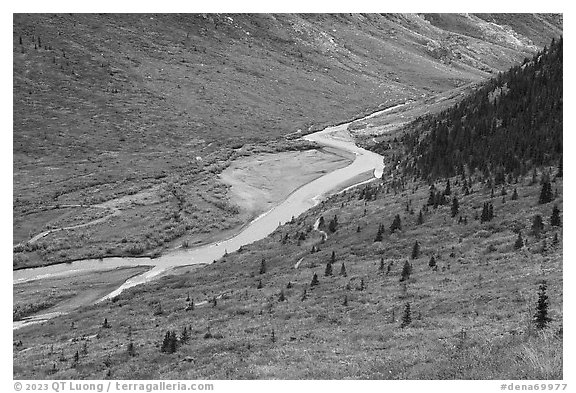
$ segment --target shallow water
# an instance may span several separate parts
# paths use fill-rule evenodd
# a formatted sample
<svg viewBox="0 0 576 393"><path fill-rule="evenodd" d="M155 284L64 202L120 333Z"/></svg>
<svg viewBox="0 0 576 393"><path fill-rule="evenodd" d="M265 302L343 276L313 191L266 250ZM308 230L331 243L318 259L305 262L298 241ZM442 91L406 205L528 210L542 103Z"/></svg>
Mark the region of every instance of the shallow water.
<svg viewBox="0 0 576 393"><path fill-rule="evenodd" d="M115 257L111 258L85 260L62 264L13 271L14 284L37 279L70 275L92 271L107 270L119 267L144 265L155 266L150 270L129 280L101 300L117 296L125 289L153 280L174 267L197 264L207 264L219 259L227 252L233 252L243 246L264 238L274 231L278 226L289 221L316 205L328 194L362 173L373 171L375 177L381 177L384 167L382 156L356 146L347 129L349 123L345 123L305 136L305 139L355 154L355 159L349 166L338 169L308 183L293 192L281 203L248 224L241 232L227 240L190 249L178 250L154 259L146 258Z"/></svg>

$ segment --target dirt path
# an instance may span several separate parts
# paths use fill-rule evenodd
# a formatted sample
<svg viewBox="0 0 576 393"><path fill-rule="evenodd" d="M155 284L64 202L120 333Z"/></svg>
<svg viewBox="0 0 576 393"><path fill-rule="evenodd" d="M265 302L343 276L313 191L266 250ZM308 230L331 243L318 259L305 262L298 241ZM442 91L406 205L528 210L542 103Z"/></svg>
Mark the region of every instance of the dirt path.
<svg viewBox="0 0 576 393"><path fill-rule="evenodd" d="M33 236L30 240L19 243L13 247L15 248L24 246L27 244L33 244L42 238L48 236L49 234L65 230L72 230L89 226L99 224L108 220L112 217L120 215L121 211L117 208L113 207L108 207L100 205L62 205L58 207L74 207L95 208L99 208L113 211L109 215L84 223L71 226L50 229Z"/></svg>

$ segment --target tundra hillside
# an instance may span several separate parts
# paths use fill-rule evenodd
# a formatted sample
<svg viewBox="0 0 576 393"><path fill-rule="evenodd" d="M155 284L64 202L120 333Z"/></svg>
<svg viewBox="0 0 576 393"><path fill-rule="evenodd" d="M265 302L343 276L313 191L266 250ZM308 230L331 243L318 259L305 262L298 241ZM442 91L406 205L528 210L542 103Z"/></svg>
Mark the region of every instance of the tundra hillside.
<svg viewBox="0 0 576 393"><path fill-rule="evenodd" d="M13 162L14 268L51 264L83 258L98 258L117 255L154 255L165 249L216 240L248 221L254 214L230 203L226 185L217 178L233 159L258 152L315 148L308 143L286 140L283 136L299 131L304 133L381 108L412 100L425 109L429 98L479 82L535 52L562 31L562 17L557 15L222 15L125 15L15 14L13 21L14 124L13 139Z"/></svg>
<svg viewBox="0 0 576 393"><path fill-rule="evenodd" d="M382 180L335 195L275 231L272 235L204 267L191 269L127 290L114 299L53 320L15 331L14 378L107 378L242 379L246 378L323 379L562 379L563 301L562 251L563 180L561 119L562 105L562 39L529 60L481 86L476 93L437 115L424 117L403 127L374 147L383 153L387 164ZM459 149L471 143L476 153L485 155L492 142L483 135L489 130L495 139L514 132L526 116L536 128L517 133L519 149L510 167L495 150L483 161L457 162ZM445 126L449 134L462 136L445 146L453 168L436 151ZM498 112L498 123L475 122L477 128L463 133L469 119ZM546 151L519 148L532 137L545 141ZM519 88L535 93L517 101ZM518 104L517 110L497 111L511 104L509 99ZM420 127L424 121L437 126L440 132ZM476 100L488 101L486 109L470 104ZM545 138L539 127L549 127ZM424 153L413 157L414 148ZM551 110L541 111L544 102Z"/></svg>

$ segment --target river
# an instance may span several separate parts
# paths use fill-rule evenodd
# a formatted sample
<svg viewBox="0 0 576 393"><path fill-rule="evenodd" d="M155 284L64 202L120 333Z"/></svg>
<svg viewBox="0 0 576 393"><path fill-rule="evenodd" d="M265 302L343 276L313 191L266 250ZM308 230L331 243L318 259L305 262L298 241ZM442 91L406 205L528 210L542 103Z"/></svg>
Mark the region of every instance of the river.
<svg viewBox="0 0 576 393"><path fill-rule="evenodd" d="M372 171L376 178L381 177L384 168L383 156L356 146L353 139L347 130L349 122L335 126L329 127L321 131L305 136L304 139L316 142L320 145L327 146L350 152L355 155L355 159L349 166L338 169L308 183L293 192L280 204L258 217L245 227L241 232L227 240L190 249L181 249L156 258L140 258L118 257L77 261L70 263L13 271L13 282L16 284L32 280L76 274L82 272L106 270L118 267L143 265L154 266L149 271L128 280L121 286L100 300L115 297L125 289L154 280L174 267L198 264L207 264L219 259L227 252L233 252L243 246L264 238L270 234L280 225L289 221L316 205L327 195L360 174ZM25 320L13 323L15 329L26 325ZM38 316L32 319L37 323L42 319ZM374 113L365 118L373 117Z"/></svg>

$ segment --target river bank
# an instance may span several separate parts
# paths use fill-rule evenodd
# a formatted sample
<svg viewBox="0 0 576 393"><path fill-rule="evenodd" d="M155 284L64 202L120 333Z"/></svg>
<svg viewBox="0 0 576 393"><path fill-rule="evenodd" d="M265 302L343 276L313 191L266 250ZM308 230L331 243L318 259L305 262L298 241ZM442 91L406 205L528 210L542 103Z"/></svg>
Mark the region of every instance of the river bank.
<svg viewBox="0 0 576 393"><path fill-rule="evenodd" d="M191 249L180 249L157 258L105 258L101 260L87 260L74 262L63 265L54 265L45 267L19 270L13 273L15 285L35 280L74 275L89 271L94 272L129 266L150 266L149 270L142 274L132 277L100 299L103 300L115 297L124 290L156 279L175 267L210 263L219 259L228 253L236 251L243 246L264 238L274 231L277 227L289 221L320 202L325 196L359 182L364 182L371 177L381 178L384 166L382 156L359 147L355 145L354 140L348 131L349 123L343 123L306 136L304 140L313 141L326 148L336 149L346 155L353 156L354 160L350 165L337 169L303 185L294 191L281 203L259 216L251 222L238 234L226 240L205 245Z"/></svg>

